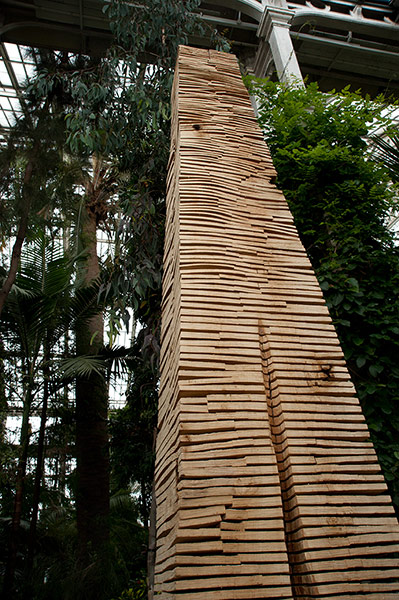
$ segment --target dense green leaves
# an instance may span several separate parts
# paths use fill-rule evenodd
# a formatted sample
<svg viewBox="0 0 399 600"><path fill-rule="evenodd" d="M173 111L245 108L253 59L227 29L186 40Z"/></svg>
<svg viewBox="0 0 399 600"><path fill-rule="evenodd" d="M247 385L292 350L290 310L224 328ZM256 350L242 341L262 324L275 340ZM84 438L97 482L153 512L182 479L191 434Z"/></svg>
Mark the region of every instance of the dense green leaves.
<svg viewBox="0 0 399 600"><path fill-rule="evenodd" d="M339 336L352 378L355 384L385 476L397 505L399 501L399 371L397 364L399 352L399 248L395 244L393 233L387 229L387 219L396 202L397 189L390 182L390 174L382 163L375 160L365 141L376 127L389 128L390 124L381 98L374 101L346 91L342 94L322 94L313 83L306 89L288 89L273 83L254 80L251 86L259 101L260 122L264 129L278 174L277 183L286 195L301 238L314 267Z"/></svg>
<svg viewBox="0 0 399 600"><path fill-rule="evenodd" d="M148 524L150 508L154 452L155 431L157 416L157 377L150 365L149 361L142 357L141 347L143 343L140 338L145 334L142 330L137 342L132 349L130 363L134 375L131 379L127 392L127 403L125 407L111 415L110 423L111 443L111 456L113 483L116 489L128 489L136 483L140 492L140 512L142 521Z"/></svg>

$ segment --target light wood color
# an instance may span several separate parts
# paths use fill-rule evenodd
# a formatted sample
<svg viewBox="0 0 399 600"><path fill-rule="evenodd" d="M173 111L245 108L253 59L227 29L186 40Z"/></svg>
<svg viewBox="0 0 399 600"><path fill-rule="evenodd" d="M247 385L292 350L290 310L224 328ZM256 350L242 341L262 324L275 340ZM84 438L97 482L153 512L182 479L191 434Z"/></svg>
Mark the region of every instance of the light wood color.
<svg viewBox="0 0 399 600"><path fill-rule="evenodd" d="M399 597L399 529L327 308L282 193L274 185L275 170L257 123L234 56L219 52L180 47L173 92L172 141L168 182L159 421L156 469L157 528L156 587L160 600L306 599L378 599Z"/></svg>

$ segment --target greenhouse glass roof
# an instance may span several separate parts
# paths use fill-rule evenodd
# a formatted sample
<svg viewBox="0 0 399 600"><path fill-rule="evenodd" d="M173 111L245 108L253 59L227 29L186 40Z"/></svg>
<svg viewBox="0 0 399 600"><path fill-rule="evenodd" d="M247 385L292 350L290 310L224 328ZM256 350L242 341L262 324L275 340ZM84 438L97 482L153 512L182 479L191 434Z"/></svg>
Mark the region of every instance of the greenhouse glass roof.
<svg viewBox="0 0 399 600"><path fill-rule="evenodd" d="M28 48L15 44L2 42L0 46L0 134L3 136L6 131L15 123L16 118L22 114L23 110L21 103L22 97L21 89L33 74L35 64L33 57L28 55Z"/></svg>
<svg viewBox="0 0 399 600"><path fill-rule="evenodd" d="M202 18L213 28L218 26L232 43L233 50L250 70L265 43L257 37L259 23L268 8L284 7L292 13L290 33L302 74L309 81L318 81L322 90L338 89L350 83L373 95L386 91L399 95L399 0L376 0L359 3L353 0L202 0L200 8ZM34 71L34 55L28 53L28 47L44 47L99 56L103 54L111 39L108 21L102 10L105 0L1 0L0 16L0 138L4 136L23 110L21 88ZM192 39L193 46L207 44L205 39Z"/></svg>

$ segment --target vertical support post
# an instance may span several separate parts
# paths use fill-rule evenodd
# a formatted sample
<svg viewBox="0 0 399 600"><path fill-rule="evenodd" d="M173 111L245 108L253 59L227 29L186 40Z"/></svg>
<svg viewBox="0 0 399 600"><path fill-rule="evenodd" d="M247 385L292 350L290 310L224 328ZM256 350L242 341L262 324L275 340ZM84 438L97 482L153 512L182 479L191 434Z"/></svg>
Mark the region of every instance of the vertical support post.
<svg viewBox="0 0 399 600"><path fill-rule="evenodd" d="M255 74L260 77L266 77L269 63L273 61L277 74L279 80L288 85L304 86L303 80L289 31L293 12L288 9L286 0L277 0L266 5L258 30L258 35L260 42L255 64Z"/></svg>

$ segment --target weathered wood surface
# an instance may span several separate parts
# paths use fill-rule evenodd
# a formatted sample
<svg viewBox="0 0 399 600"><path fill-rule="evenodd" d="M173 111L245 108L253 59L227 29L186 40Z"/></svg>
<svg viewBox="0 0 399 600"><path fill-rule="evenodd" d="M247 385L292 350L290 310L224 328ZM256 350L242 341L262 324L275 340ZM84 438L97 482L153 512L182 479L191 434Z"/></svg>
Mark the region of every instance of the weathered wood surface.
<svg viewBox="0 0 399 600"><path fill-rule="evenodd" d="M285 199L272 183L275 173L233 55L181 47L173 91L172 143L168 184L160 396L156 473L157 524L156 587L160 600L307 599L392 599L399 596L399 529L340 347L319 287L294 226Z"/></svg>

